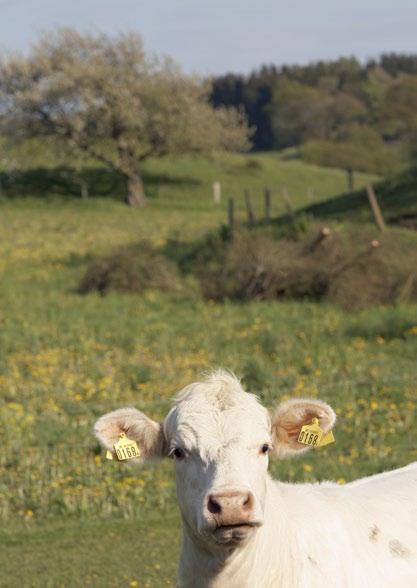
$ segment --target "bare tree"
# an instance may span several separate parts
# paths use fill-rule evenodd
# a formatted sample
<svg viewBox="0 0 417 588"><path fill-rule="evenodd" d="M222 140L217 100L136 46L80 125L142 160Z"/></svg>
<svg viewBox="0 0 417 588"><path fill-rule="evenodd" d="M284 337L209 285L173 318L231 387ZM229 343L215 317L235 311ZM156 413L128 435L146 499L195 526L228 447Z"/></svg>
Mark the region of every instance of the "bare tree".
<svg viewBox="0 0 417 588"><path fill-rule="evenodd" d="M9 55L0 62L0 130L13 138L48 136L66 146L74 147L125 177L127 185L127 202L132 206L145 207L146 200L141 174L141 164L146 158L162 156L169 153L196 152L206 153L220 149L244 150L249 146L248 131L243 115L236 110L223 108L214 110L207 101L208 89L198 78L184 75L171 60L151 58L145 54L140 37L132 32L112 37L102 34L83 34L71 29L61 29L35 44L29 56Z"/></svg>

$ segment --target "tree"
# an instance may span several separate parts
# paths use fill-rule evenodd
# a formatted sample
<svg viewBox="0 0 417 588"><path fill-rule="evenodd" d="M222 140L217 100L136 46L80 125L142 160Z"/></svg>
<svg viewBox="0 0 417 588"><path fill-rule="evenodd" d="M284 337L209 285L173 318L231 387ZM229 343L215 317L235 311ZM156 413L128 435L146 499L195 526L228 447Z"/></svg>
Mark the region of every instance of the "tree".
<svg viewBox="0 0 417 588"><path fill-rule="evenodd" d="M311 138L324 139L328 134L328 120L327 113L332 100L331 96L324 91L293 81L283 80L274 90L268 110L271 118L271 125L275 139L275 147L279 148L299 145Z"/></svg>
<svg viewBox="0 0 417 588"><path fill-rule="evenodd" d="M353 191L354 171L359 171L384 175L394 174L400 171L403 165L400 153L396 147L386 145L376 131L366 126L352 125L338 141L308 141L301 148L302 159L314 164L339 168L347 170L348 190Z"/></svg>
<svg viewBox="0 0 417 588"><path fill-rule="evenodd" d="M391 84L387 90L381 107L380 116L380 123L383 134L390 140L403 140L407 141L417 130L417 76L405 75L401 75Z"/></svg>
<svg viewBox="0 0 417 588"><path fill-rule="evenodd" d="M127 202L132 206L144 206L146 202L140 166L145 159L172 153L191 152L205 153L219 149L245 149L249 147L248 130L243 115L235 109L222 107L214 110L208 103L208 87L196 78L184 75L172 61L150 58L145 54L140 37L133 33L110 37L104 34L83 34L71 29L61 29L37 43L28 57L17 55L8 56L0 62L0 131L16 138L51 137L65 148L76 148L125 177L127 185Z"/></svg>

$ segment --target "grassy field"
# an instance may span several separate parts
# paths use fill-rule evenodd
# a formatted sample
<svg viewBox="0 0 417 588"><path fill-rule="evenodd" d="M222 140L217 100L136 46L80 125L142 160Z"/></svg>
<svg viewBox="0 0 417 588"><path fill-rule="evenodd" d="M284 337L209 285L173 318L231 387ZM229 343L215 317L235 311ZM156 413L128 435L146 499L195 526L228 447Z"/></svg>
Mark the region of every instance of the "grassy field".
<svg viewBox="0 0 417 588"><path fill-rule="evenodd" d="M214 178L222 181L225 193L241 194L246 184L257 194L260 211L262 186L285 184L299 207L307 203L307 186L313 186L319 199L344 190L345 175L337 170L324 170L269 156L233 157L209 164L189 159L149 164L146 172L189 180L159 184L159 195L144 212L131 210L107 198L84 202L68 199L19 199L0 202L0 520L0 586L80 586L114 587L133 586L157 588L173 585L180 536L170 461L137 469L106 461L90 433L96 416L119 406L133 404L159 420L166 414L172 394L210 367L223 366L235 370L269 407L289 396L317 396L331 402L339 416L336 444L294 461L272 463L273 475L286 480L335 479L342 484L356 477L405 464L417 458L415 426L416 391L415 362L417 351L417 306L400 306L348 314L333 306L290 302L215 303L202 300L193 289L173 294L149 292L140 297L118 294L81 296L74 292L90 259L116 246L147 238L160 245L172 234L190 239L221 223L225 216L225 204L214 209L209 186ZM219 174L230 166L240 172ZM259 158L260 166L246 163Z"/></svg>
<svg viewBox="0 0 417 588"><path fill-rule="evenodd" d="M416 196L417 186L417 167L387 180L378 182L376 186L378 201L386 220L395 223L408 220L413 222L415 228L417 224L417 200ZM322 218L368 222L372 222L372 215L364 188L352 193L339 195L319 203L309 204L299 212Z"/></svg>

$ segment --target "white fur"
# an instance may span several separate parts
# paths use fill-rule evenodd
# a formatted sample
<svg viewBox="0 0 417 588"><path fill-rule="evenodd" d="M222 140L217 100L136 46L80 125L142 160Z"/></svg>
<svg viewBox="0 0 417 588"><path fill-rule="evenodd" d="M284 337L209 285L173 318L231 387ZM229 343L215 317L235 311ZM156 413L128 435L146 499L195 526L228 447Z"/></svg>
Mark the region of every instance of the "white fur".
<svg viewBox="0 0 417 588"><path fill-rule="evenodd" d="M331 429L335 420L334 412L327 404L313 400L295 400L281 404L272 420L255 396L244 392L236 378L227 372L217 371L202 382L192 384L178 394L159 434L157 424L140 413L136 415L129 410L127 427L119 419L124 415L119 410L102 418L97 429L101 442L108 447L110 435L114 438L116 429L129 429L140 445L147 441L147 455L166 454L179 446L185 453L185 457L176 461L177 496L183 522L183 541L179 574L179 588L417 588L417 463L392 472L366 478L344 486L331 483L317 484L288 484L272 480L267 472L268 458L259 451L263 444L273 442L279 455L295 453L306 449L296 443L296 431L316 416L326 431ZM252 518L256 525L237 543L219 543L213 533L213 517L207 508L207 496L224 489L251 492L254 498Z"/></svg>

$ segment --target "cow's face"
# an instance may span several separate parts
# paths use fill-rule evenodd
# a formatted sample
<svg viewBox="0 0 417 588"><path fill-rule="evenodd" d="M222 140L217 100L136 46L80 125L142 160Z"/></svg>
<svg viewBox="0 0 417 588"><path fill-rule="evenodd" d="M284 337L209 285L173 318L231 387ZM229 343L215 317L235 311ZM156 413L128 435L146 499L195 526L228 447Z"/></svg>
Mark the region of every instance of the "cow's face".
<svg viewBox="0 0 417 588"><path fill-rule="evenodd" d="M165 438L168 444L168 452L175 460L178 502L184 520L192 532L209 540L221 543L227 543L242 540L263 522L268 460L268 454L272 446L270 417L254 396L243 392L237 380L228 376L212 382L194 384L188 387L177 397L177 401L164 423Z"/></svg>
<svg viewBox="0 0 417 588"><path fill-rule="evenodd" d="M263 522L267 483L268 456L271 450L281 455L307 450L296 441L301 427L317 416L324 431L331 430L335 420L334 412L327 404L313 400L299 400L283 402L272 419L266 409L260 405L256 397L243 391L238 380L225 371L215 373L202 382L190 385L177 395L174 405L161 426L135 409L122 409L104 416L96 423L95 432L105 446L111 449L121 431L136 440L145 459L163 455L171 457L175 463L178 501L184 524L195 539L220 547L231 547L247 540Z"/></svg>

